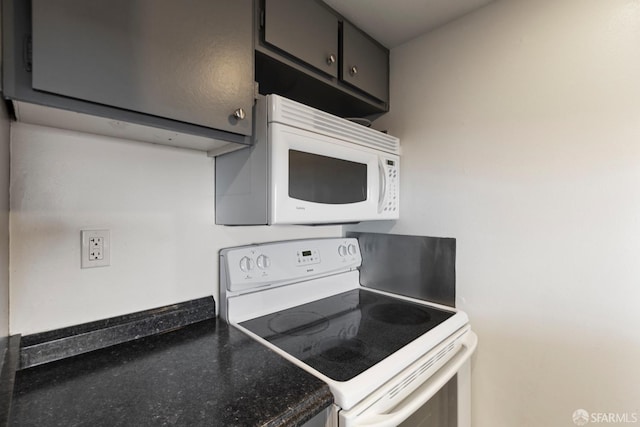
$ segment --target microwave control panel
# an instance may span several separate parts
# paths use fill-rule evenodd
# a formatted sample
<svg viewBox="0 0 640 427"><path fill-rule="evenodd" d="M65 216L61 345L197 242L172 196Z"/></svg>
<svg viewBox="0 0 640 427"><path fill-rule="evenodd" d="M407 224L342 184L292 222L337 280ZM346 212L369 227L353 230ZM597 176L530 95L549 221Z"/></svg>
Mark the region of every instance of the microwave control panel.
<svg viewBox="0 0 640 427"><path fill-rule="evenodd" d="M378 206L378 210L384 219L399 219L399 157L393 158L382 158L382 168L384 172L384 180L386 184L384 188L384 196Z"/></svg>

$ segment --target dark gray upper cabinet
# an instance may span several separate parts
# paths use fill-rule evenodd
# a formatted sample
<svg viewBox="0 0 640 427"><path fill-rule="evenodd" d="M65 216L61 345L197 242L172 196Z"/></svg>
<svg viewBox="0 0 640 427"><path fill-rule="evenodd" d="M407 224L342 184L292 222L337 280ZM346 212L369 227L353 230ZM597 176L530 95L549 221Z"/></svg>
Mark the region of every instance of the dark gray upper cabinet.
<svg viewBox="0 0 640 427"><path fill-rule="evenodd" d="M2 78L4 98L11 101L15 117L22 121L123 138L207 151L214 155L249 145L252 131L252 109L255 97L253 0L2 0Z"/></svg>
<svg viewBox="0 0 640 427"><path fill-rule="evenodd" d="M338 37L339 23L337 17L326 8L315 2L295 0L266 0L264 17L265 21L264 41L303 61L308 64L334 77L338 76L337 60L338 56Z"/></svg>
<svg viewBox="0 0 640 427"><path fill-rule="evenodd" d="M262 94L276 93L337 115L346 117L376 116L389 110L389 51L355 27L344 18L320 0L255 0L257 29L255 42L256 50L256 79Z"/></svg>
<svg viewBox="0 0 640 427"><path fill-rule="evenodd" d="M389 60L388 53L382 49L364 34L348 22L343 22L343 39L341 65L341 76L342 80L373 96L382 101L388 100L389 94Z"/></svg>
<svg viewBox="0 0 640 427"><path fill-rule="evenodd" d="M33 50L33 72L32 83L34 89L184 122L246 135L251 134L251 114L254 96L252 34L252 0L221 1L203 0L180 1L170 0L32 0ZM242 116L244 111L243 120L237 120L234 115Z"/></svg>

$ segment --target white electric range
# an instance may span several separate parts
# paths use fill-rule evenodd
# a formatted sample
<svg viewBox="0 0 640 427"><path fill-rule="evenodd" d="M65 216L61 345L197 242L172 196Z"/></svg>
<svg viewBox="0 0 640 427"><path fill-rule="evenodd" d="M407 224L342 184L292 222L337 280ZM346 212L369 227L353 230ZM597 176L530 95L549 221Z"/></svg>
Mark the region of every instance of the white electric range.
<svg viewBox="0 0 640 427"><path fill-rule="evenodd" d="M357 238L330 238L276 242L224 249L220 254L220 316L226 321L328 384L334 397L334 404L327 416L326 424L347 427L359 425L396 426L405 422L414 425L430 399L451 381L455 380L455 414L444 417L443 425L470 426L469 359L477 344L477 336L471 331L467 315L456 309L360 286L358 269L362 261Z"/></svg>

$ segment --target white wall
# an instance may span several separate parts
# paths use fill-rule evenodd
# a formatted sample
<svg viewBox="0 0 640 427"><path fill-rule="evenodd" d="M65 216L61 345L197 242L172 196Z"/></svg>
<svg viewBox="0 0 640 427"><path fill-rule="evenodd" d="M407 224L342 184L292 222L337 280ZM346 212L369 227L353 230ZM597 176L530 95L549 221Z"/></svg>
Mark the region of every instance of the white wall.
<svg viewBox="0 0 640 427"><path fill-rule="evenodd" d="M473 427L570 426L573 412L580 407L592 412L640 413L640 89L640 2L636 0L514 0L498 2L391 51L391 112L375 124L400 137L403 146L401 219L390 232L457 237L458 305L468 313L481 341L473 365ZM371 225L357 229L376 230Z"/></svg>
<svg viewBox="0 0 640 427"><path fill-rule="evenodd" d="M218 296L218 249L225 247L264 241L308 237L341 235L341 227L226 227L214 225L214 161L201 152L126 141L19 123L11 127L11 333L28 334L109 317L210 295ZM80 269L80 229L111 229L111 267Z"/></svg>

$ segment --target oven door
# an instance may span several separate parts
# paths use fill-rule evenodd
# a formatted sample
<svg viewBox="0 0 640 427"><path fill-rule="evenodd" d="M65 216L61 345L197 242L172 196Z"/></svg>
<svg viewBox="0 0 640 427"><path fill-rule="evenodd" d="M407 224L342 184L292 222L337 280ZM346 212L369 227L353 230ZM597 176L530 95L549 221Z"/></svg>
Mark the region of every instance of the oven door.
<svg viewBox="0 0 640 427"><path fill-rule="evenodd" d="M270 189L270 224L307 224L353 222L376 219L384 185L385 175L380 173L382 161L377 151L345 142L341 140L277 123L270 123L269 127Z"/></svg>
<svg viewBox="0 0 640 427"><path fill-rule="evenodd" d="M470 358L477 345L477 336L468 328L463 333L447 340L431 351L386 385L383 390L377 391L354 407L347 411L340 411L338 415L340 427L368 426L373 427L418 426L441 427L470 427Z"/></svg>

